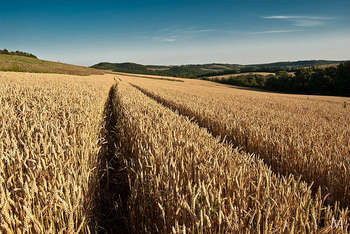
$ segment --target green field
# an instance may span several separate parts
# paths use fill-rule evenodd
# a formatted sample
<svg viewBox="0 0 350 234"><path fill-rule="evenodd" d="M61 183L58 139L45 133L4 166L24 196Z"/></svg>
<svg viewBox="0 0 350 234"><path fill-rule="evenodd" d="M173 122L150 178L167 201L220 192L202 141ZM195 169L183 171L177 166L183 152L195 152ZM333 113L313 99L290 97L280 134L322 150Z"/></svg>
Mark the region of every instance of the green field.
<svg viewBox="0 0 350 234"><path fill-rule="evenodd" d="M24 72L47 73L55 73L77 75L85 75L100 74L104 74L104 71L98 70L91 68L86 67L67 64L56 62L47 61L29 57L13 55L8 55L0 54L0 71L7 71Z"/></svg>

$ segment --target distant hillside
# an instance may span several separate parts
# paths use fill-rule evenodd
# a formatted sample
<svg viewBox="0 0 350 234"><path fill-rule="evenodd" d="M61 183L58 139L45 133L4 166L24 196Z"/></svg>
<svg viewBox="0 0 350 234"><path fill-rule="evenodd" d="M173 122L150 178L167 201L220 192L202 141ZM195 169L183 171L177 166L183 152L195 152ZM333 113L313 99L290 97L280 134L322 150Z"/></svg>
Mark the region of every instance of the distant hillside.
<svg viewBox="0 0 350 234"><path fill-rule="evenodd" d="M133 63L112 63L104 62L93 65L92 68L108 70L118 72L142 74L155 75L179 77L192 78L208 77L213 76L242 73L253 72L270 72L287 71L291 72L304 67L321 66L333 64L337 64L344 61L315 60L310 60L306 61L280 62L265 64L242 65L236 64L221 64L217 63L207 64L196 64L172 66L150 65L144 65Z"/></svg>
<svg viewBox="0 0 350 234"><path fill-rule="evenodd" d="M152 71L148 70L146 66L140 64L132 63L111 63L103 62L105 63L101 63L91 66L91 68L101 69L114 71L117 72L124 72L129 73L132 71L135 73L140 73L142 74L147 73Z"/></svg>
<svg viewBox="0 0 350 234"><path fill-rule="evenodd" d="M264 64L260 64L252 65L250 66L255 66L262 67L260 66L277 67L304 67L321 66L325 65L338 64L346 61L340 61L322 60L306 60L302 61L297 61L279 62Z"/></svg>
<svg viewBox="0 0 350 234"><path fill-rule="evenodd" d="M29 56L10 55L4 54L0 54L0 71L9 71L24 72L47 73L55 73L77 75L84 75L101 74L106 73L100 70L99 70L86 67L67 64L57 62L53 62L42 60Z"/></svg>
<svg viewBox="0 0 350 234"><path fill-rule="evenodd" d="M151 65L144 65L133 63L112 63L104 62L91 66L91 68L110 70L115 72L119 72L139 74L155 75L168 76L178 77L195 78L205 76L212 74L220 74L224 72L224 74L231 73L236 73L242 65L230 64L214 64L192 65L194 64L186 65L171 66Z"/></svg>

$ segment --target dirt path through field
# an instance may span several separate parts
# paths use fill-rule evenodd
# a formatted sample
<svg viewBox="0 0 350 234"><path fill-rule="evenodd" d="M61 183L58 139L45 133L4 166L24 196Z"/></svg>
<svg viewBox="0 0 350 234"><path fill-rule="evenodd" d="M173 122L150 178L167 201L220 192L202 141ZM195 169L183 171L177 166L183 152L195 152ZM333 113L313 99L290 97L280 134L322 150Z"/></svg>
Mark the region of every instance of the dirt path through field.
<svg viewBox="0 0 350 234"><path fill-rule="evenodd" d="M101 178L100 183L100 201L96 201L97 205L96 215L97 219L99 233L129 233L128 224L128 213L127 202L129 194L128 178L123 166L123 163L118 159L120 154L118 132L116 128L117 122L118 121L113 110L113 100L115 97L115 86L113 85L110 89L108 98L105 104L104 115L104 127L101 131L101 137L105 141L101 143L100 158L101 158L100 171Z"/></svg>

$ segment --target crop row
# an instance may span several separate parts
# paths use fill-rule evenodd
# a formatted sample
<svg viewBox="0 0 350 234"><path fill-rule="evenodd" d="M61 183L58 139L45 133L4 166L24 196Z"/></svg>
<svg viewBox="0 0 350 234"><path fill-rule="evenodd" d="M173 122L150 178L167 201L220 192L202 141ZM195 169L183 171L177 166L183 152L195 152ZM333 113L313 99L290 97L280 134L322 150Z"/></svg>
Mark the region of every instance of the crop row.
<svg viewBox="0 0 350 234"><path fill-rule="evenodd" d="M294 174L296 176L301 176L303 180L314 184L313 188L314 192L321 186L323 193L329 195L327 201L334 203L339 201L343 207L350 205L350 184L345 181L350 181L350 118L349 109L343 106L343 102L335 98L296 96L264 93L221 87L210 87L202 85L176 84L176 85L159 81L144 81L135 79L129 81L137 85L143 92L160 102L184 115L194 119L201 126L208 128L213 135L222 137L237 146L242 147L245 151L257 154L261 158L277 173L284 175Z"/></svg>
<svg viewBox="0 0 350 234"><path fill-rule="evenodd" d="M329 231L333 218L336 220L343 219L345 229L348 225L348 211L342 212L336 208L326 207L323 203L325 198L319 192L314 195L308 185L300 179L296 180L293 176L284 177L278 176L269 169L264 162L253 155L241 152L236 148L221 142L208 133L207 129L201 128L187 117L181 116L148 97L122 80L115 89L115 95L113 99L113 110L116 116L116 125L121 147L121 160L123 161L129 177L130 196L128 201L129 213L129 222L132 232L141 233L157 232L164 233L175 232L207 233L250 232L279 233L284 232L319 232L322 228Z"/></svg>
<svg viewBox="0 0 350 234"><path fill-rule="evenodd" d="M0 220L0 233L75 233L92 231L99 181L98 173L100 142L100 132L102 125L102 115L109 88L113 82L85 77L67 77L55 75L45 75L18 73L1 73L0 94Z"/></svg>

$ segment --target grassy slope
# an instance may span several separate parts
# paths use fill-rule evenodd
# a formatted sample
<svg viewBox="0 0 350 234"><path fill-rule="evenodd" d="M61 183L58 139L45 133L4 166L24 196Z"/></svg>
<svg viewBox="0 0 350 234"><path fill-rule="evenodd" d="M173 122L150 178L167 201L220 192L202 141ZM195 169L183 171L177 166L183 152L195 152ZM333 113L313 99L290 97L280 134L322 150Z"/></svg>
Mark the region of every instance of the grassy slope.
<svg viewBox="0 0 350 234"><path fill-rule="evenodd" d="M0 54L0 71L9 71L24 72L47 73L58 73L76 75L85 75L100 74L104 74L105 72L100 70L79 66L61 63L42 60L28 57L12 55L6 55Z"/></svg>

